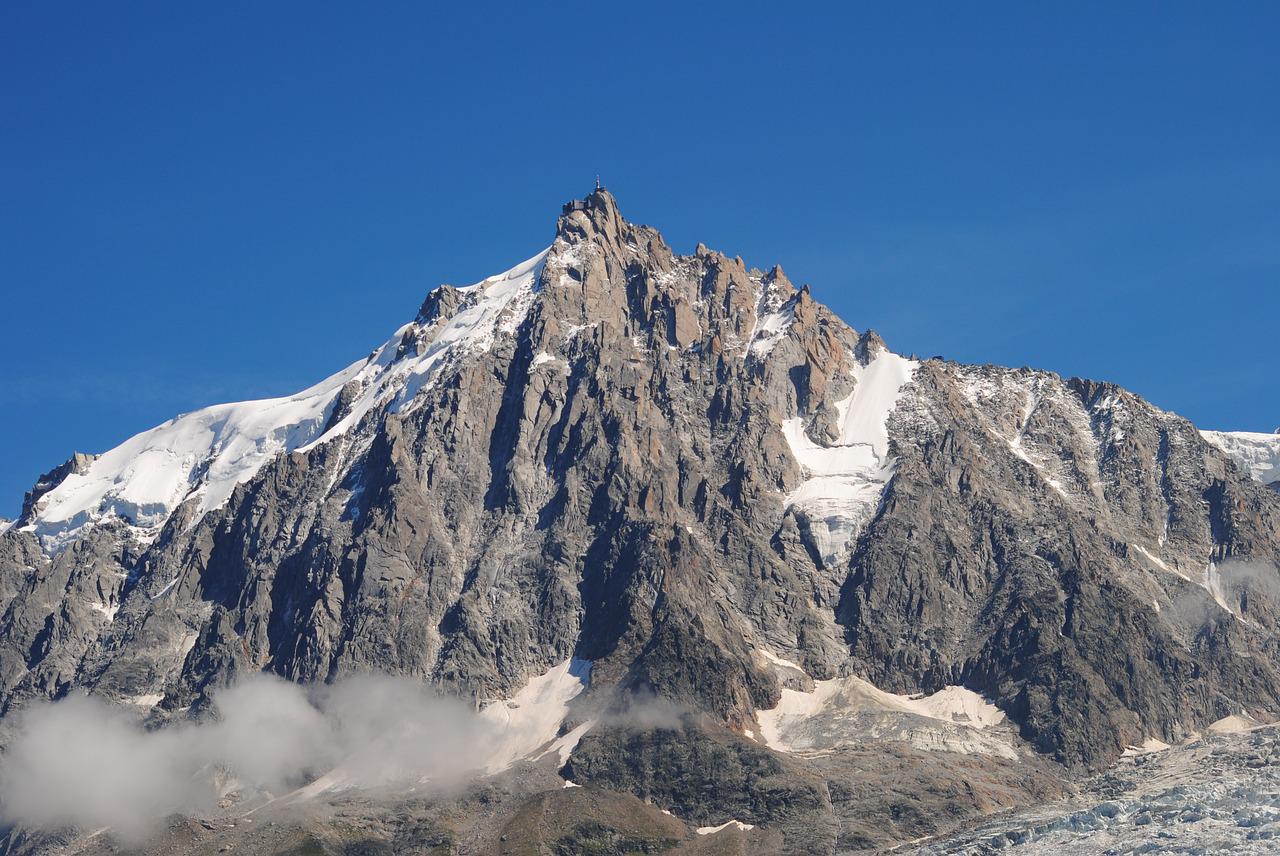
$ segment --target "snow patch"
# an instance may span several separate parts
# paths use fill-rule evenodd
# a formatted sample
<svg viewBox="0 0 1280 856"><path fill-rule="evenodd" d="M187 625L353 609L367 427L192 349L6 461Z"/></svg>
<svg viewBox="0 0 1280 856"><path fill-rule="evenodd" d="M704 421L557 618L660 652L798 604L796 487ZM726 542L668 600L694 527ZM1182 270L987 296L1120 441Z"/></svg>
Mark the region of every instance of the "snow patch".
<svg viewBox="0 0 1280 856"><path fill-rule="evenodd" d="M1049 486L1062 497L1068 498L1059 479L1041 463L1030 457L1023 447L1023 435L1021 431L1013 440L1003 438L1011 452L1021 460L1033 467ZM1031 418L1029 412L1027 419ZM1023 427L1025 431L1025 422Z"/></svg>
<svg viewBox="0 0 1280 856"><path fill-rule="evenodd" d="M1005 721L1004 713L973 690L953 685L929 695L900 695L883 691L862 678L849 677L815 681L811 693L783 687L779 704L771 710L756 711L764 744L788 753L825 750L878 738L903 740L922 749L1001 757L1015 760L1020 756L1003 734L987 732ZM763 649L756 649L770 662L781 660Z"/></svg>
<svg viewBox="0 0 1280 856"><path fill-rule="evenodd" d="M492 745L487 747L485 769L491 773L498 772L555 740L569 708L569 703L587 687L592 663L590 661L570 659L562 662L543 675L533 678L518 692L508 700L495 701L481 710L480 717L495 727L497 734ZM579 726L582 731L572 742L564 756L574 748L585 730ZM553 751L566 752L562 745L552 747Z"/></svg>
<svg viewBox="0 0 1280 856"><path fill-rule="evenodd" d="M194 631L188 631L179 638L175 646L175 652L179 660L185 660L186 657L194 647L199 637L198 633Z"/></svg>
<svg viewBox="0 0 1280 856"><path fill-rule="evenodd" d="M1130 546L1157 567L1184 580L1190 581L1186 575L1174 568L1170 566L1160 558L1139 544L1133 543Z"/></svg>
<svg viewBox="0 0 1280 856"><path fill-rule="evenodd" d="M558 758L558 767L563 767L568 761L570 756L582 738L595 724L595 720L590 720L575 727L561 737L556 738L547 749L535 756L533 760L538 760L547 755L554 752Z"/></svg>
<svg viewBox="0 0 1280 856"><path fill-rule="evenodd" d="M1210 724L1207 728L1209 732L1217 734L1233 734L1244 733L1260 727L1261 723L1249 715L1229 715Z"/></svg>
<svg viewBox="0 0 1280 856"><path fill-rule="evenodd" d="M1123 758L1138 755L1143 755L1168 750L1170 745L1156 738L1152 737L1145 740L1142 744L1135 746L1131 745L1126 747L1122 753Z"/></svg>
<svg viewBox="0 0 1280 856"><path fill-rule="evenodd" d="M780 657L767 648L759 647L754 650L768 662L774 665L791 669L804 674L804 670L801 666L794 662Z"/></svg>
<svg viewBox="0 0 1280 856"><path fill-rule="evenodd" d="M763 280L752 277L751 282L758 292L755 310L755 322L752 330L746 339L746 346L742 354L744 361L749 356L759 359L764 359L785 336L794 319L794 310L797 298L793 290L776 281L765 284Z"/></svg>
<svg viewBox="0 0 1280 856"><path fill-rule="evenodd" d="M152 601L158 601L171 591L178 582L178 577L174 577L156 594L149 599Z"/></svg>
<svg viewBox="0 0 1280 856"><path fill-rule="evenodd" d="M735 819L726 822L717 826L712 826L700 827L696 829L697 835L709 835L714 834L731 827L741 831L746 831L754 829L754 825L742 822Z"/></svg>
<svg viewBox="0 0 1280 856"><path fill-rule="evenodd" d="M1005 720L1004 712L975 692L960 686L952 685L930 695L924 696L893 696L894 699L905 699L909 709L936 719L967 725L976 728L985 728L1000 724Z"/></svg>
<svg viewBox="0 0 1280 856"><path fill-rule="evenodd" d="M767 356L777 344L786 334L794 319L794 302L789 302L778 310L766 313L758 319L756 327L751 336L747 352L757 359Z"/></svg>
<svg viewBox="0 0 1280 856"><path fill-rule="evenodd" d="M96 611L106 616L108 621L113 621L119 609L119 605L110 605L99 602L91 602L90 607Z"/></svg>
<svg viewBox="0 0 1280 856"><path fill-rule="evenodd" d="M834 563L878 506L883 490L893 474L896 461L889 454L887 421L919 364L885 350L864 367L855 368L856 387L852 395L836 404L841 435L832 446L820 446L805 434L805 418L797 417L783 421L782 430L792 453L809 477L784 500L787 507L795 507L808 522L810 533L826 564Z"/></svg>
<svg viewBox="0 0 1280 856"><path fill-rule="evenodd" d="M326 792L348 789L353 786L349 774L341 768L335 768L307 785L286 795L281 799L286 803L302 802L310 800Z"/></svg>

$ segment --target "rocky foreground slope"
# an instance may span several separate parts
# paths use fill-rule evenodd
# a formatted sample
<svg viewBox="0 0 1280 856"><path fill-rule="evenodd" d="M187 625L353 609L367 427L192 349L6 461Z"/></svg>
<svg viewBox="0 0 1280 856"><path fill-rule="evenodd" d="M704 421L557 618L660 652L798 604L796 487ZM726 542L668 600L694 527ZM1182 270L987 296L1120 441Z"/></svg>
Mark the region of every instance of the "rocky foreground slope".
<svg viewBox="0 0 1280 856"><path fill-rule="evenodd" d="M1268 856L1280 851L1280 734L1275 726L1243 726L1234 722L1210 731L1179 748L1134 754L1106 772L1087 781L1071 799L1000 816L957 835L902 848L903 856L978 856L997 852L1018 856L1054 856L1065 853L1093 856L1158 853L1228 853L1243 856Z"/></svg>
<svg viewBox="0 0 1280 856"><path fill-rule="evenodd" d="M946 831L980 814L1056 798L1076 775L1108 766L1129 747L1180 742L1226 716L1275 721L1280 710L1280 496L1189 423L1114 385L1040 372L898 356L871 330L855 331L776 268L764 273L704 247L677 256L654 229L625 221L607 190L566 205L549 250L475 286L431 291L416 317L367 358L294 397L213 407L179 417L98 457L78 455L40 479L0 539L0 729L29 704L83 690L132 707L153 726L210 716L219 689L259 671L310 684L370 671L409 676L523 728L514 750L461 794L406 797L315 787L276 822L293 831L262 852L338 852L357 841L405 852L663 852L829 852L871 849ZM13 830L8 846L21 853L69 840ZM333 834L338 815L370 825L366 837ZM195 850L212 843L193 820L182 820ZM231 799L217 823L243 815Z"/></svg>

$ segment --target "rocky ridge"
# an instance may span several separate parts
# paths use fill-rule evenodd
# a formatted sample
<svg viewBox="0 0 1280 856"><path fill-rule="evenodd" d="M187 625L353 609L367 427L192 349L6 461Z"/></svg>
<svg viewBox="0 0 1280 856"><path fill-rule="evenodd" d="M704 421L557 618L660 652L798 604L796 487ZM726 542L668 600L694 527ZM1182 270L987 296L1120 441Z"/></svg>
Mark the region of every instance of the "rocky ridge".
<svg viewBox="0 0 1280 856"><path fill-rule="evenodd" d="M78 456L40 479L0 543L0 712L82 688L134 707L153 724L203 714L217 689L258 670L306 683L369 670L408 675L481 705L507 697L572 657L594 664L566 730L638 695L676 706L684 724L643 733L599 723L568 757L565 776L711 822L726 812L804 851L875 847L937 831L927 808L885 836L873 818L902 815L907 785L873 798L863 786L886 762L937 783L971 780L975 757L990 778L985 797L941 788L954 820L1050 795L1069 771L1097 769L1151 738L1174 743L1231 714L1272 721L1280 710L1280 497L1190 424L1114 385L1034 371L901 358L872 331L852 329L777 268L764 272L702 246L678 256L653 228L628 223L604 189L565 206L549 250L476 286L431 291L416 317L370 356L296 397L214 407L178 418L98 457ZM892 698L949 697L961 690L1000 711L1011 757L954 750L972 723L907 709ZM721 765L732 782L718 801L694 798L708 784L667 769L672 758ZM769 741L760 711L802 709L787 727L807 735L804 748ZM764 801L749 796L769 776L779 783ZM872 728L875 748L850 748Z"/></svg>

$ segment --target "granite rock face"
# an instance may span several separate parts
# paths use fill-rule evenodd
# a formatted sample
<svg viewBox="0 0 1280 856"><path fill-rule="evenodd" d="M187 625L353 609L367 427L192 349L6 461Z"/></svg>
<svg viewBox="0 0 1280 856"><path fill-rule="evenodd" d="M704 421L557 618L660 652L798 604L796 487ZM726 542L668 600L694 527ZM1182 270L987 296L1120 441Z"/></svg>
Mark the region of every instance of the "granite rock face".
<svg viewBox="0 0 1280 856"><path fill-rule="evenodd" d="M724 800L737 806L790 761L716 736L759 731L755 712L779 705L785 679L762 652L792 662L808 683L855 675L892 694L930 693L961 685L996 703L1029 746L1069 768L1099 768L1150 737L1173 742L1217 719L1243 711L1268 722L1280 712L1280 498L1184 421L1113 385L1034 371L900 358L873 331L852 329L777 268L764 273L705 247L677 256L654 229L626 222L607 190L565 206L551 248L518 277L437 289L392 343L340 378L305 433L235 482L223 503L203 507L200 480L222 465L215 455L184 472L193 491L169 505L104 502L56 526L40 516L91 481L109 458L76 457L40 480L0 542L0 712L80 688L134 705L154 722L201 713L213 690L257 670L308 683L371 670L408 675L479 702L506 697L569 656L594 662L590 695L649 693L715 723L666 757L713 757L753 783ZM652 754L654 736L630 745L601 731L569 762L619 789L651 797L653 766L619 766L619 756ZM839 799L809 770L788 779L789 805L830 818ZM837 830L811 823L807 831L833 847Z"/></svg>

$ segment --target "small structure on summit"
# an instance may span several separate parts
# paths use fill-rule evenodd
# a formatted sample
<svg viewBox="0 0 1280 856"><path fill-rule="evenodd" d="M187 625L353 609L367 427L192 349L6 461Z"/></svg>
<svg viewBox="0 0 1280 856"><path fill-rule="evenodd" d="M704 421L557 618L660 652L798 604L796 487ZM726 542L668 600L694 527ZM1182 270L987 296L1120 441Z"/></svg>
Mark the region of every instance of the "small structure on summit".
<svg viewBox="0 0 1280 856"><path fill-rule="evenodd" d="M569 214L575 211L585 211L611 204L611 196L597 174L595 181L595 187L591 194L583 199L577 199L569 201L562 206L563 214Z"/></svg>

